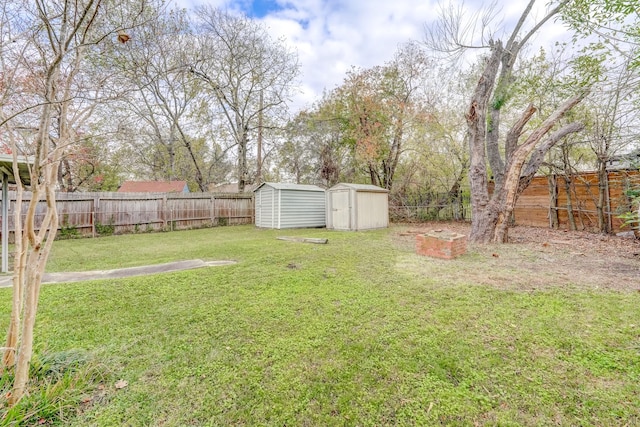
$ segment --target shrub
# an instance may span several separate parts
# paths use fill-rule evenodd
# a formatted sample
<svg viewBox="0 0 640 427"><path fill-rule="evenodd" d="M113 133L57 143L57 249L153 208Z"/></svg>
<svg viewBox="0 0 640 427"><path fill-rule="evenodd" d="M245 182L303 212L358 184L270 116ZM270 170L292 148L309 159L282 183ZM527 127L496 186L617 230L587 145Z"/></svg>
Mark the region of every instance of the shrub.
<svg viewBox="0 0 640 427"><path fill-rule="evenodd" d="M109 235L113 235L115 230L114 219L112 216L109 220L108 224L102 224L100 221L96 220L95 227L96 233L99 235L107 236Z"/></svg>
<svg viewBox="0 0 640 427"><path fill-rule="evenodd" d="M80 237L80 234L76 226L69 224L68 218L68 214L64 214L62 222L58 235L59 239L70 239Z"/></svg>

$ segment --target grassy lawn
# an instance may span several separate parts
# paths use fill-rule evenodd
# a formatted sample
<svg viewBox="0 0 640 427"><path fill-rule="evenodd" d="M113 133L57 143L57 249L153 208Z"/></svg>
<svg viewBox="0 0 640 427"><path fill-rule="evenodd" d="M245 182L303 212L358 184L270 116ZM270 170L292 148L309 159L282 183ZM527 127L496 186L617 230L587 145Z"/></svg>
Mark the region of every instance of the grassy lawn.
<svg viewBox="0 0 640 427"><path fill-rule="evenodd" d="M239 264L136 278L43 286L37 322L36 347L39 354L62 354L73 350L86 355L100 367L103 385L77 397L78 415L69 415L62 424L79 426L152 425L175 426L195 425L346 426L417 425L639 425L640 417L640 292L574 289L564 280L556 289L531 291L507 290L456 280L441 281L435 272L472 270L487 261L474 251L452 262L421 258L391 238L396 229L357 233L320 230L266 231L243 226L165 233L132 235L56 242L48 271L72 271L116 268L198 258L205 260L234 259ZM10 289L0 289L0 331L6 331L10 305ZM275 236L328 237L327 246L275 240ZM116 390L116 381L125 379L127 386ZM520 280L514 265L513 282Z"/></svg>

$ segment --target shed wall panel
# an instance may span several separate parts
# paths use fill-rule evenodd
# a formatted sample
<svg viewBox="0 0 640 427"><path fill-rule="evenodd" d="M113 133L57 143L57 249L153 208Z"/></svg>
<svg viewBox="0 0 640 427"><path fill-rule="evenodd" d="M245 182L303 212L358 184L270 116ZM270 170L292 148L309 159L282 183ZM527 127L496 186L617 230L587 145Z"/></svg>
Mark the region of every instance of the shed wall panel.
<svg viewBox="0 0 640 427"><path fill-rule="evenodd" d="M388 193L356 192L356 198L357 208L356 212L357 218L357 230L384 228L388 227Z"/></svg>
<svg viewBox="0 0 640 427"><path fill-rule="evenodd" d="M280 190L280 217L279 228L323 227L326 225L325 200L325 196L324 192L315 192L288 190Z"/></svg>
<svg viewBox="0 0 640 427"><path fill-rule="evenodd" d="M324 227L326 223L326 210L325 192L319 188L312 190L307 188L297 189L291 189L292 184L271 184L265 183L255 191L256 209L256 226L266 228L282 229L287 228Z"/></svg>
<svg viewBox="0 0 640 427"><path fill-rule="evenodd" d="M255 204L255 225L259 227L262 222L263 215L262 212L262 198L264 194L264 192L256 192L254 196Z"/></svg>

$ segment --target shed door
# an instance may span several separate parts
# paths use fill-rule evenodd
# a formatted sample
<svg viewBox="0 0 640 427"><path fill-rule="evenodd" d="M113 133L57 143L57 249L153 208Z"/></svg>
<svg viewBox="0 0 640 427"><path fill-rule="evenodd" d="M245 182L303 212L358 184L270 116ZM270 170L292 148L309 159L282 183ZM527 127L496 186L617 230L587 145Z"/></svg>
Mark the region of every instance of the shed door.
<svg viewBox="0 0 640 427"><path fill-rule="evenodd" d="M331 192L331 203L332 211L331 213L333 221L333 228L336 229L348 230L351 228L350 219L350 209L349 190L336 190Z"/></svg>

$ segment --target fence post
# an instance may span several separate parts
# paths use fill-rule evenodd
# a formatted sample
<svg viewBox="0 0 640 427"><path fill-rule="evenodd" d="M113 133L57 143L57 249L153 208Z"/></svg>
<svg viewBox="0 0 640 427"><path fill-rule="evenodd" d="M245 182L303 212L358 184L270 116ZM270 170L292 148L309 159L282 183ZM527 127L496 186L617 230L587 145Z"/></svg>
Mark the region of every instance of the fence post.
<svg viewBox="0 0 640 427"><path fill-rule="evenodd" d="M91 214L91 229L92 237L96 238L96 226L97 212L99 211L100 207L100 198L99 194L94 195L93 204L93 208Z"/></svg>
<svg viewBox="0 0 640 427"><path fill-rule="evenodd" d="M609 171L605 171L605 178L606 176L605 183L605 206L606 210L607 230L608 234L613 232L613 221L611 209L611 197L610 180Z"/></svg>
<svg viewBox="0 0 640 427"><path fill-rule="evenodd" d="M165 231L167 228L167 198L166 194L165 194L162 199L161 206L161 213L162 227Z"/></svg>
<svg viewBox="0 0 640 427"><path fill-rule="evenodd" d="M255 224L255 193L254 191L251 195L250 201L250 205L249 209L251 213L251 224Z"/></svg>
<svg viewBox="0 0 640 427"><path fill-rule="evenodd" d="M211 203L210 208L211 226L214 226L215 224L215 199L216 201L215 196L211 195L210 201Z"/></svg>

